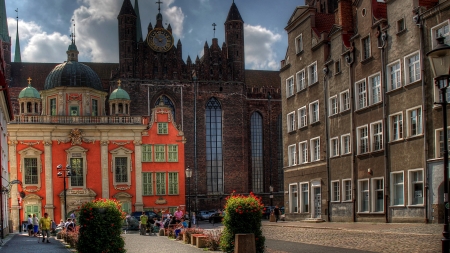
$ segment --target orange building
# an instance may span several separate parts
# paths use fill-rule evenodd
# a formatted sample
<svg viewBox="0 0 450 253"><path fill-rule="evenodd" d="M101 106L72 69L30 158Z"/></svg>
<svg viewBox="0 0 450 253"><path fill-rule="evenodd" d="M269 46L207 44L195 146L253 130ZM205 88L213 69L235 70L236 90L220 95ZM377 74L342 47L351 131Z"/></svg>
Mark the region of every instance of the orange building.
<svg viewBox="0 0 450 253"><path fill-rule="evenodd" d="M20 92L18 101L20 113L9 126L9 170L11 179L20 179L23 185L15 185L11 190L11 217L16 227L19 220L25 220L28 214L37 213L40 218L45 211L57 221L64 217L64 206L69 214L77 209L82 203L99 198L115 198L122 202L123 209L127 212L147 210L172 210L179 206L185 207L185 192L184 135L173 120L172 110L163 104L163 97L160 98L161 103L153 109L150 116L130 116L130 98L127 92L122 89L119 81L118 88L109 94L105 92L98 76L90 67L78 62L78 51L74 41L67 50L67 61L55 67L47 76L43 91L39 92L32 87L31 78L28 79L29 85ZM64 183L66 179L66 205L64 205ZM26 194L20 199L21 192ZM64 179L68 172L70 176Z"/></svg>

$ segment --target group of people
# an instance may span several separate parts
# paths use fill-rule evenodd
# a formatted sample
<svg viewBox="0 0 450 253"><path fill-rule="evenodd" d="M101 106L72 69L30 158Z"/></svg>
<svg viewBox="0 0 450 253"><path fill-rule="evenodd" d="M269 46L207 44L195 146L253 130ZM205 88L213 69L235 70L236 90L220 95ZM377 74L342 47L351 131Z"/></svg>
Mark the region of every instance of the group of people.
<svg viewBox="0 0 450 253"><path fill-rule="evenodd" d="M36 214L32 214L34 216L28 215L28 224L27 228L28 230L28 234L31 238L31 236L37 237L40 230L41 234L42 233L43 237L42 242L45 242L45 237L46 235L47 237L46 243L50 243L49 239L50 233L50 231L56 229L56 225L54 221L48 217L48 213L44 213L44 216L39 219Z"/></svg>
<svg viewBox="0 0 450 253"><path fill-rule="evenodd" d="M172 225L175 229L175 237L177 238L179 233L184 229L188 227L188 223L186 221L185 215L181 209L177 207L177 211L172 215L168 213L165 217L157 218L149 219L144 210L140 218L140 235L145 235L148 230L150 235L154 234L161 229L167 229Z"/></svg>

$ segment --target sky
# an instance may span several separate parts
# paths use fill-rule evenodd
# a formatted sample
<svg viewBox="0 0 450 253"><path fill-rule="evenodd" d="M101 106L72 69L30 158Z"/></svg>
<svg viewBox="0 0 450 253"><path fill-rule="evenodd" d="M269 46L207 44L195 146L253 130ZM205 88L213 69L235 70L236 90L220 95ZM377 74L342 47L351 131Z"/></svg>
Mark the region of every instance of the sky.
<svg viewBox="0 0 450 253"><path fill-rule="evenodd" d="M39 62L60 63L66 60L66 51L71 41L70 35L73 29L72 18L75 22L76 43L79 53L79 62L100 62L117 63L119 59L118 46L118 23L117 19L123 0L5 0L9 33L12 40L12 59L14 59L16 32L17 28L17 8L18 14L19 37L22 62ZM287 34L284 29L295 8L304 4L304 0L234 0L244 21L245 60L247 69L272 70L280 70L280 61L284 59L287 47ZM233 0L162 0L161 11L165 28L169 23L173 30L173 35L176 43L180 38L183 49L183 59L186 63L188 55L195 61L196 56L202 57L205 41L210 47L213 37L217 38L221 47L224 41L224 23ZM158 10L157 0L139 0L139 8L144 39L146 37L149 21L155 26ZM213 23L217 24L214 36ZM131 0L133 7L136 0Z"/></svg>

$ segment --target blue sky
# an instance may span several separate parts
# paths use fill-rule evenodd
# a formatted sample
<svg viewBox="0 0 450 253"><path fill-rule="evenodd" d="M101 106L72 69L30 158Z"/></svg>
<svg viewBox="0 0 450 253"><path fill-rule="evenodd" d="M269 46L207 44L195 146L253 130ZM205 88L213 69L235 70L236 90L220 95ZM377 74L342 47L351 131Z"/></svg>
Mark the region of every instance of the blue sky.
<svg viewBox="0 0 450 253"><path fill-rule="evenodd" d="M118 31L117 16L124 0L6 0L9 31L13 45L12 51L14 56L14 52L16 32L16 9L19 9L19 31L22 62L63 62L66 58L65 52L70 43L71 23L72 18L76 23L76 42L80 55L79 61L100 62L118 62ZM245 23L246 69L278 70L287 48L287 35L284 29L289 18L297 6L304 5L304 0L234 0ZM224 41L224 23L233 0L162 0L161 11L163 18L163 23L171 24L175 41L181 40L183 47L183 58L186 62L188 54L194 60L197 55L201 56L206 40L210 46L214 35L212 23L217 24L215 36L219 41L220 47ZM150 21L155 26L158 10L157 0L139 0L140 12L144 38ZM131 0L133 6L136 0Z"/></svg>

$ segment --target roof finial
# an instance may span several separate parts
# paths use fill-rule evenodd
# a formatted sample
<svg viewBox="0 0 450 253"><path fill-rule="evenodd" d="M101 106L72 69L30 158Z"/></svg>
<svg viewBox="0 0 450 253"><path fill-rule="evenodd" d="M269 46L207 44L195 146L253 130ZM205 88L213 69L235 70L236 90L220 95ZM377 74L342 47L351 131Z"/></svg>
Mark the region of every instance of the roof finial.
<svg viewBox="0 0 450 253"><path fill-rule="evenodd" d="M116 82L118 83L118 87L121 87L121 80L120 79Z"/></svg>
<svg viewBox="0 0 450 253"><path fill-rule="evenodd" d="M156 2L159 6L158 5L158 10L160 14L160 6L162 2L159 0ZM233 0L233 1L234 1L235 0Z"/></svg>
<svg viewBox="0 0 450 253"><path fill-rule="evenodd" d="M27 80L28 82L28 86L31 86L31 82L32 80L30 76Z"/></svg>
<svg viewBox="0 0 450 253"><path fill-rule="evenodd" d="M75 44L75 36L76 38L75 33L75 24L74 19L72 19L73 25L72 39L72 43Z"/></svg>
<svg viewBox="0 0 450 253"><path fill-rule="evenodd" d="M214 27L218 26L214 23L211 25L215 28L213 29L214 31L214 37L215 39L215 34L216 28Z"/></svg>

